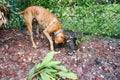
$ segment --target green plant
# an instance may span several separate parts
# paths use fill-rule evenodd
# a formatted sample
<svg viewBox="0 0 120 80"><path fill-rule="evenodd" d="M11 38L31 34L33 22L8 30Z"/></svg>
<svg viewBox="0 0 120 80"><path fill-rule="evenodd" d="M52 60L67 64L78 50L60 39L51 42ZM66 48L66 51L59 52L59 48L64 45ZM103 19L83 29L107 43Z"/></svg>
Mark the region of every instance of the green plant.
<svg viewBox="0 0 120 80"><path fill-rule="evenodd" d="M92 37L96 36L109 37L107 38L114 37L119 38L120 32L120 26L119 28L118 23L120 20L120 8L119 4L115 4L119 2L118 0L112 0L112 2L110 2L111 0L76 0L41 0L28 0L30 1L22 0L24 1L16 0L10 0L12 1L6 0L2 0L2 2L6 4L9 3L10 3L11 6L13 3L13 8L11 9L17 9L14 11L18 12L25 9L27 6L36 5L42 6L49 9L52 13L57 15L59 19L64 30L69 30L75 32L80 32L80 36L82 36L81 40L88 40ZM25 25L23 19L24 18L20 16L22 15L16 15L12 13L11 14L10 19L8 23L10 25L6 27L13 27L20 28ZM21 4L24 4L25 2L25 5L21 6ZM115 3L113 4L111 3ZM15 1L17 2L14 2ZM15 3L17 4L14 4Z"/></svg>
<svg viewBox="0 0 120 80"><path fill-rule="evenodd" d="M54 52L50 52L50 54L49 52L43 60L42 63L37 63L30 71L28 76L28 80L33 80L31 79L36 78L38 80L60 80L61 77L64 77L69 78L75 80L77 79L77 76L73 73L69 72L65 67L60 65L60 61L54 61L52 60L54 55Z"/></svg>
<svg viewBox="0 0 120 80"><path fill-rule="evenodd" d="M119 12L120 6L117 4L110 4L112 5L106 4L108 5L95 5L87 7L85 6L75 6L71 8L72 7L65 7L63 12L62 10L61 10L63 14L62 15L60 18L60 22L61 22L64 29L67 30L71 30L75 32L80 32L80 35L82 35L82 40L87 40L91 38L92 37L97 36L108 37L106 38L114 37L119 38L120 32L120 28L118 24L120 23L118 23L120 20L120 10Z"/></svg>

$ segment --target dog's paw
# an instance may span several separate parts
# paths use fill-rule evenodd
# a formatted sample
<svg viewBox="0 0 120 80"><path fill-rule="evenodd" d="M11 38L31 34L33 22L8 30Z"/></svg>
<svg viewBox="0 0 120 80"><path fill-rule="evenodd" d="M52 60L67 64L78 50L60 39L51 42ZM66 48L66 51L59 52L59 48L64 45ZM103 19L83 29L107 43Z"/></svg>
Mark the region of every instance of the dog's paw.
<svg viewBox="0 0 120 80"><path fill-rule="evenodd" d="M36 49L38 47L35 45L31 46Z"/></svg>
<svg viewBox="0 0 120 80"><path fill-rule="evenodd" d="M55 51L54 50L55 54L59 54L61 52L59 51Z"/></svg>

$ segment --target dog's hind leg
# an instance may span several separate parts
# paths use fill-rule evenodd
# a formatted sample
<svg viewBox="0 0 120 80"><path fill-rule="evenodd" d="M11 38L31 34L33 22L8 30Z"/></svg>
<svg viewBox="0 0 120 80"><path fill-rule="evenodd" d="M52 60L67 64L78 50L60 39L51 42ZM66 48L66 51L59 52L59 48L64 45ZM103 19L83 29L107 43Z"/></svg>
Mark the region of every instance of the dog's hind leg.
<svg viewBox="0 0 120 80"><path fill-rule="evenodd" d="M36 31L38 38L39 36L39 27L40 26L36 25Z"/></svg>
<svg viewBox="0 0 120 80"><path fill-rule="evenodd" d="M37 47L35 43L33 38L32 25L28 24L29 25L26 25L30 27L27 27L30 34L30 37L34 48L38 48Z"/></svg>
<svg viewBox="0 0 120 80"><path fill-rule="evenodd" d="M36 31L37 37L39 37L39 25L36 19L34 17L32 21L33 27L35 27Z"/></svg>
<svg viewBox="0 0 120 80"><path fill-rule="evenodd" d="M30 39L31 37L32 44L34 48L38 48L37 47L35 43L33 38L32 25L32 18L28 17L27 18L24 14L24 19L27 26L28 30L30 34ZM29 19L28 20L28 18L29 18Z"/></svg>

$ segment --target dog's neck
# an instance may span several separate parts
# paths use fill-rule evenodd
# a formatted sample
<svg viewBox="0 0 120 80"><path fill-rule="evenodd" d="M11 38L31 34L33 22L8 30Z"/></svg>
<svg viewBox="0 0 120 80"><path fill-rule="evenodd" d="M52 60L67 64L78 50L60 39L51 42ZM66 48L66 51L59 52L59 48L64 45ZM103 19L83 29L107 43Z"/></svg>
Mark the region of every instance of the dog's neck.
<svg viewBox="0 0 120 80"><path fill-rule="evenodd" d="M54 37L58 36L58 35L64 31L63 29L60 29L54 33Z"/></svg>

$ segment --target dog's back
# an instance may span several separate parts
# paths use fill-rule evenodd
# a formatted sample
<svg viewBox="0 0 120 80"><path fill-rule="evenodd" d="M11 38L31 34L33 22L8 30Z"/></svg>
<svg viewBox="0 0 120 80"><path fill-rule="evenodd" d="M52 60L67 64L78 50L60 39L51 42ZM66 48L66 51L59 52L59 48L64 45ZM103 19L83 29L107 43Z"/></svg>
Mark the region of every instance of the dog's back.
<svg viewBox="0 0 120 80"><path fill-rule="evenodd" d="M21 11L21 15L22 13L27 15L23 15L25 16L28 15L26 16L33 15L32 18L35 18L40 25L42 25L42 28L45 28L49 26L50 27L57 23L58 25L59 23L57 16L53 14L48 10L40 6L31 6L27 8L22 12Z"/></svg>

